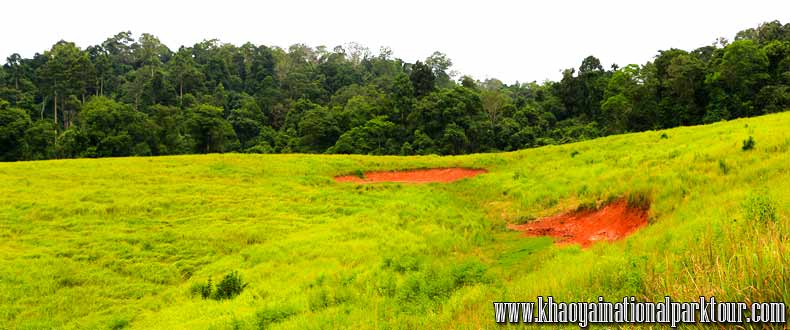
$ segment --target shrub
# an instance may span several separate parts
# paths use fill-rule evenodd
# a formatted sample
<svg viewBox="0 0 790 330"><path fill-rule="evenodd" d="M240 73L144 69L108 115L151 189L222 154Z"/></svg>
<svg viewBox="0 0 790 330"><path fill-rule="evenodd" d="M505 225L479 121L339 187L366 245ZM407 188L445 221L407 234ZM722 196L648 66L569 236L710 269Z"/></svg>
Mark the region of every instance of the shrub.
<svg viewBox="0 0 790 330"><path fill-rule="evenodd" d="M486 266L478 261L467 261L455 267L451 270L451 274L455 282L458 286L471 285L488 281L485 275L487 270Z"/></svg>
<svg viewBox="0 0 790 330"><path fill-rule="evenodd" d="M397 272L402 273L410 271L416 271L420 269L422 265L422 258L406 254L408 255L402 255L391 257L385 257L383 260L383 267L391 269Z"/></svg>
<svg viewBox="0 0 790 330"><path fill-rule="evenodd" d="M660 136L660 139L667 139L669 138L667 134L666 133L662 133Z"/></svg>
<svg viewBox="0 0 790 330"><path fill-rule="evenodd" d="M206 299L210 298L215 300L232 299L239 295L248 284L244 282L236 270L224 276L220 282L215 285L214 286L210 277L206 283L194 283L190 289L190 293L195 296L200 295L202 299Z"/></svg>
<svg viewBox="0 0 790 330"><path fill-rule="evenodd" d="M212 289L213 291L213 287L210 277L206 283L197 283L193 284L189 292L194 296L200 295L202 299L207 299L211 297Z"/></svg>
<svg viewBox="0 0 790 330"><path fill-rule="evenodd" d="M307 298L309 307L314 310L319 310L342 304L352 299L352 292L347 288L336 284L334 287L321 286L316 288L308 293Z"/></svg>
<svg viewBox="0 0 790 330"><path fill-rule="evenodd" d="M753 149L755 145L755 141L752 136L749 136L748 139L744 140L742 146L742 150L745 151L751 150Z"/></svg>
<svg viewBox="0 0 790 330"><path fill-rule="evenodd" d="M769 222L776 222L778 219L776 209L772 200L766 191L751 193L742 203L742 208L745 219L762 223Z"/></svg>
<svg viewBox="0 0 790 330"><path fill-rule="evenodd" d="M726 175L729 171L729 167L728 166L724 160L720 159L718 162L720 171L724 174Z"/></svg>
<svg viewBox="0 0 790 330"><path fill-rule="evenodd" d="M357 169L356 171L355 169L354 175L360 178L361 179L365 179L365 174L363 170L359 169Z"/></svg>
<svg viewBox="0 0 790 330"><path fill-rule="evenodd" d="M573 158L576 158L574 157L580 154L579 151L575 150L571 152L570 156Z"/></svg>
<svg viewBox="0 0 790 330"><path fill-rule="evenodd" d="M267 143L265 142L260 143L247 149L243 152L247 153L260 154L269 154L274 153L274 149Z"/></svg>
<svg viewBox="0 0 790 330"><path fill-rule="evenodd" d="M239 295L248 284L243 282L241 277L237 271L233 271L225 276L216 286L215 290L212 296L213 299L217 300L230 299L234 298Z"/></svg>

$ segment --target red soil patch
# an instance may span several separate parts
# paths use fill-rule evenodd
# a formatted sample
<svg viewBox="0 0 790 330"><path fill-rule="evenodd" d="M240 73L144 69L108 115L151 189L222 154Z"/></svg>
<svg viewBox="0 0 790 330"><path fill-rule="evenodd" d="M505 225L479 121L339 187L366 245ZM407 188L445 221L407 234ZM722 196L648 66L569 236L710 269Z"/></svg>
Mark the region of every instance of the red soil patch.
<svg viewBox="0 0 790 330"><path fill-rule="evenodd" d="M371 183L380 182L420 183L440 182L445 183L456 181L465 178L471 177L488 172L482 169L448 168L438 168L436 169L426 169L398 171L387 171L369 172L364 174L364 178L354 175L349 175L334 177L337 182Z"/></svg>
<svg viewBox="0 0 790 330"><path fill-rule="evenodd" d="M626 199L621 199L598 210L586 210L567 213L544 218L522 225L507 225L510 229L522 231L528 236L550 236L558 238L555 242L569 244L578 243L583 247L587 247L596 242L602 240L613 241L621 239L647 224L647 211L639 208L629 207Z"/></svg>

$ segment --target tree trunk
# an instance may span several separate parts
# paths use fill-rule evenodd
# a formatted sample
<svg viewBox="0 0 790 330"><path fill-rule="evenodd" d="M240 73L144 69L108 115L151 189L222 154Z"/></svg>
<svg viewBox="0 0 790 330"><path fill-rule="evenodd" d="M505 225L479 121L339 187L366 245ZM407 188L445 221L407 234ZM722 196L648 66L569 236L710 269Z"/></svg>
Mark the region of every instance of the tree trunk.
<svg viewBox="0 0 790 330"><path fill-rule="evenodd" d="M40 116L40 120L44 120L44 116L43 116L45 108L46 102L47 102L46 97L48 96L44 96L44 98L42 102Z"/></svg>
<svg viewBox="0 0 790 330"><path fill-rule="evenodd" d="M54 122L56 126L56 133L58 128L57 107L57 103L58 105L57 98L57 93L55 93L53 99L53 106L54 118Z"/></svg>
<svg viewBox="0 0 790 330"><path fill-rule="evenodd" d="M53 110L54 114L55 132L55 136L54 143L57 143L57 136L59 125L58 126L57 109L57 93L55 93L53 99Z"/></svg>
<svg viewBox="0 0 790 330"><path fill-rule="evenodd" d="M67 115L70 115L67 113L66 104L66 97L62 97L61 100L61 119L63 122L64 130L68 129L68 119Z"/></svg>

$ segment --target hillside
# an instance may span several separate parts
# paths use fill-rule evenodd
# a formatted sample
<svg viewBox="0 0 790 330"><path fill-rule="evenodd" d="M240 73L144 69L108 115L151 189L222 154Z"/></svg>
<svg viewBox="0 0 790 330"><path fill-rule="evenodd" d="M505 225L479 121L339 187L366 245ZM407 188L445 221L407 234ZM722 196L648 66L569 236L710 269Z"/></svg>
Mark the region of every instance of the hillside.
<svg viewBox="0 0 790 330"><path fill-rule="evenodd" d="M664 48L644 63L609 63L613 59L584 54L573 67L552 67L563 75L556 81L524 76L521 82L504 82L487 73L482 81L458 72L447 54L437 51L422 60L406 61L384 46L377 53L358 43L328 46L296 44L286 48L249 42L239 45L211 39L171 49L153 34L122 31L84 49L69 40L62 40L28 58L12 53L0 69L0 161L228 153L283 153L393 155L453 155L510 151L586 140L611 135L702 124L775 113L790 108L790 23L773 20L735 33L731 42L715 33L701 40L714 40L692 49ZM509 65L512 71L535 65L551 67L551 63L524 59ZM480 59L494 65L502 56L493 52ZM564 37L551 37L559 43L567 43ZM654 49L640 50L645 56Z"/></svg>
<svg viewBox="0 0 790 330"><path fill-rule="evenodd" d="M495 328L491 301L521 301L552 294L556 299L593 301L599 294L613 300L632 294L641 299L695 300L702 294L724 300L790 301L790 230L790 112L705 125L611 136L583 142L504 153L445 156L246 155L234 154L36 161L0 164L0 322L0 328L23 329L55 328L210 329L399 328ZM599 207L608 201L642 195L650 200L648 225L621 241L593 244L584 250L577 245L554 245L549 237L529 237L506 226L585 207ZM486 169L487 173L452 183L411 184L381 183L364 185L334 182L333 176L367 171L458 166ZM248 285L238 297L225 300L203 299L192 289L211 278L215 283L234 270ZM750 135L755 143L752 150L742 150Z"/></svg>

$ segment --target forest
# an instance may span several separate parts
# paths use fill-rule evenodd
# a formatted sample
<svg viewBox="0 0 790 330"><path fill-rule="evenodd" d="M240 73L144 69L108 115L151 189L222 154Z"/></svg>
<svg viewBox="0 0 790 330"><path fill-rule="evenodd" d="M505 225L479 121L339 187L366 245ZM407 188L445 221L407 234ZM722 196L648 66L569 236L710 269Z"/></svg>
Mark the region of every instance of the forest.
<svg viewBox="0 0 790 330"><path fill-rule="evenodd" d="M479 80L453 72L451 58L438 51L422 61L408 63L394 56L392 50L383 47L376 53L355 42L331 49L297 44L286 49L248 43L238 46L210 39L172 51L152 34L117 33L100 44L82 49L72 42L60 41L29 59L12 53L0 71L0 161L66 158L136 156L235 152L250 153L310 153L387 155L462 154L513 150L589 139L608 135L701 124L783 111L790 108L790 24L772 21L739 32L731 42L724 38L690 51L676 49L662 50L647 64L603 67L598 57L587 56L578 67L564 70L560 81L506 84L496 79Z"/></svg>

